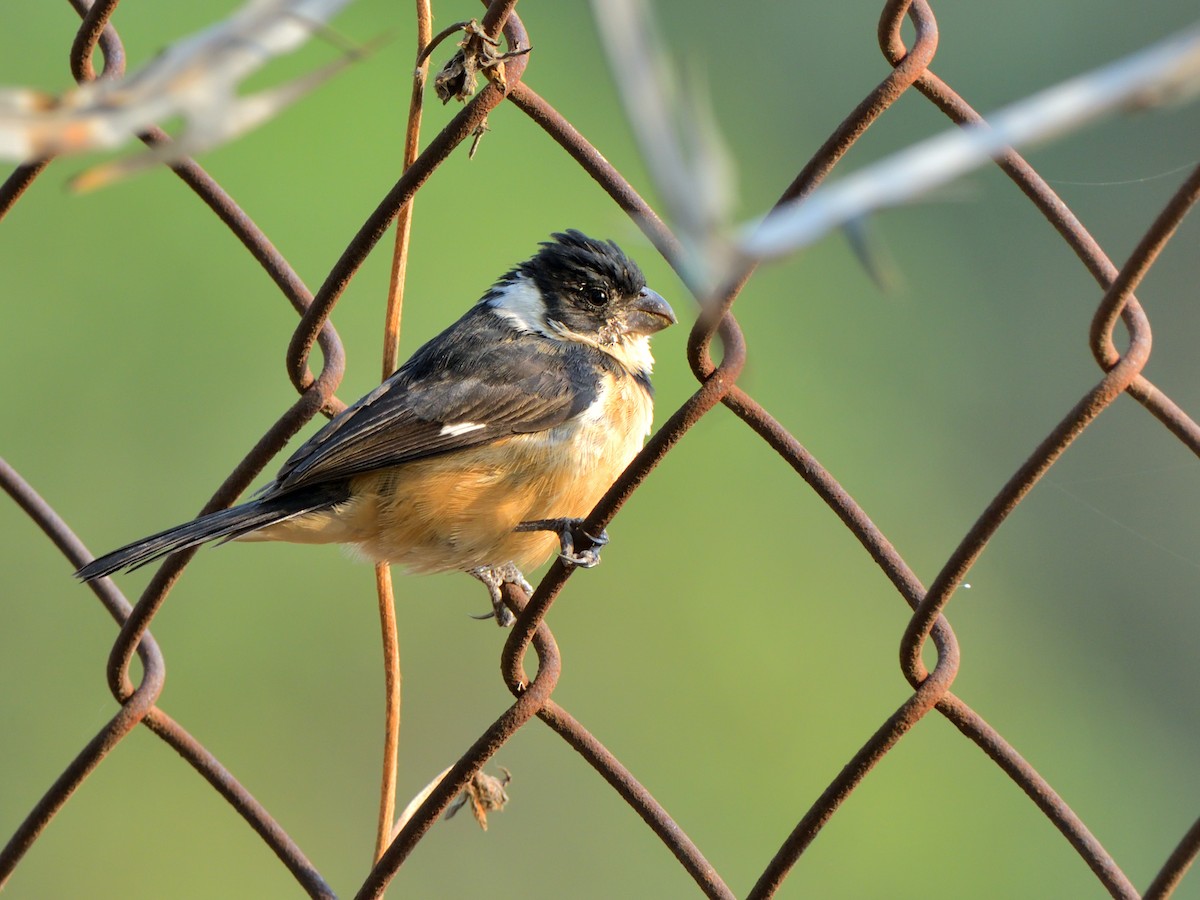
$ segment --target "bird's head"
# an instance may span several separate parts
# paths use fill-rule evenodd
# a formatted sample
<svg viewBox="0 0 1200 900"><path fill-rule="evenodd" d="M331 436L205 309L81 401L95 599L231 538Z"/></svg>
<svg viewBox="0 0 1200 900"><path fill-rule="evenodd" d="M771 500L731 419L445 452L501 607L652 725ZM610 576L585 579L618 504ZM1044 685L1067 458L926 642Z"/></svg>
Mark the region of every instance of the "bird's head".
<svg viewBox="0 0 1200 900"><path fill-rule="evenodd" d="M575 230L568 230L541 244L542 250L507 274L487 300L492 309L520 329L563 340L571 340L592 345L613 356L634 371L650 369L648 337L677 321L672 309L659 294L647 287L641 270L614 242L595 240Z"/></svg>

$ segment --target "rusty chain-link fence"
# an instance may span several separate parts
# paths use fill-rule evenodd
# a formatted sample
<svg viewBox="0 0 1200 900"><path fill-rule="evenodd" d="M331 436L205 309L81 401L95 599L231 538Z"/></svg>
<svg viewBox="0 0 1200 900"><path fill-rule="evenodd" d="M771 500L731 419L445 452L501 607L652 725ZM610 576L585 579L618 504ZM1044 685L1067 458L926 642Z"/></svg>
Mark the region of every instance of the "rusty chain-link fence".
<svg viewBox="0 0 1200 900"><path fill-rule="evenodd" d="M735 892L698 846L685 823L677 823L628 767L553 698L560 673L559 649L545 616L573 573L556 561L530 598L509 585L505 598L521 615L505 641L502 662L505 684L515 699L470 743L357 883L338 888L361 897L380 896L433 825L502 747L537 718L563 739L653 831L705 895L771 897L783 886L823 827L837 818L845 800L908 735L941 718L979 748L1060 834L1089 869L1102 890L1116 897L1166 897L1175 891L1200 847L1200 820L1180 830L1176 846L1164 846L1152 879L1138 887L1125 873L1120 853L1110 853L1051 783L995 728L953 691L961 662L958 641L947 617L983 550L1067 449L1125 393L1143 407L1142 429L1165 429L1193 454L1200 453L1200 426L1143 373L1150 358L1149 318L1134 293L1200 194L1200 167L1186 176L1120 268L1045 180L1016 152L996 160L1014 187L1046 219L1096 283L1096 304L1088 328L1096 378L992 497L927 585L857 501L785 426L738 383L753 358L731 309L756 272L749 265L717 304L720 314L700 317L687 341L687 361L700 387L677 408L659 408L660 427L637 459L588 519L592 527L605 527L703 416L724 405L835 513L912 611L902 635L900 667L910 689L900 704L880 721L819 795L802 799L782 790L776 803L790 811L809 802L777 849L767 852L753 888ZM205 509L232 504L308 421L342 407L334 393L342 379L346 353L328 318L347 287L405 206L502 103L515 107L589 175L636 224L669 262L680 258L677 238L622 174L534 88L537 53L508 59L504 86L489 82L431 138L367 219L314 293L227 191L191 160L171 164L176 174L243 245L301 317L287 349L287 371L299 396L223 483ZM175 750L264 840L302 889L313 896L334 896L319 859L310 861L301 844L210 750L158 705L165 670L164 655L148 629L193 554L172 556L156 572L135 605L109 579L89 586L119 627L106 676L119 708L23 816L3 811L16 828L0 856L0 880L7 880L50 827L71 816L71 799L84 780L122 753L122 744L143 726ZM929 2L887 2L878 27L879 44L891 70L844 119L780 195L780 203L809 195L896 101L919 95L957 125L978 122L980 113L932 70L939 29ZM71 0L83 20L70 49L71 70L80 82L123 70L122 38L111 21L117 0ZM74 568L92 557L61 516L8 463L0 463L0 480L14 501L46 534ZM537 47L510 0L495 0L480 21L488 34L503 35L508 48ZM0 215L11 212L54 160L19 167L0 188ZM533 866L517 864L493 876L498 890L528 878ZM1177 786L1193 806L1198 795L1194 781ZM571 885L561 886L529 895L572 896ZM912 873L896 872L897 883L921 880L917 862ZM318 346L324 363L314 375L309 354ZM503 228L503 207L483 229ZM637 896L659 896L655 886L642 886ZM167 139L159 132L142 138L151 145ZM4 742L27 740L8 731ZM981 894L967 885L959 896ZM264 341L268 355L280 348Z"/></svg>

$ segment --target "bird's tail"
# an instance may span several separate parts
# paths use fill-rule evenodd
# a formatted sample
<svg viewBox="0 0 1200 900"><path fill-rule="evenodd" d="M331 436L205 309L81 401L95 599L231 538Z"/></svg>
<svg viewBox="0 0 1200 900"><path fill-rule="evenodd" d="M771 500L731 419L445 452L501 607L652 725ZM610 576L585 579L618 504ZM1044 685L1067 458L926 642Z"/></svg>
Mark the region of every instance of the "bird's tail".
<svg viewBox="0 0 1200 900"><path fill-rule="evenodd" d="M327 508L347 498L344 488L321 485L285 494L265 496L231 508L216 511L129 544L96 559L81 568L75 573L76 577L86 582L123 570L133 570L168 555L216 539L233 540L263 528L318 510Z"/></svg>

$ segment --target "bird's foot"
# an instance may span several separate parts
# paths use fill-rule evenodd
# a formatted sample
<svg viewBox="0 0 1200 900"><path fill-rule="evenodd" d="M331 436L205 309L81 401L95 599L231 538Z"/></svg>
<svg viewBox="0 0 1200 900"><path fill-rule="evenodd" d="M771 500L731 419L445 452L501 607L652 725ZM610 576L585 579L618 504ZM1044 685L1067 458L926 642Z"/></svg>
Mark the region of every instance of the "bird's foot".
<svg viewBox="0 0 1200 900"><path fill-rule="evenodd" d="M567 565L590 569L600 563L600 549L610 541L606 530L602 530L598 536L594 536L582 529L584 519L563 517L522 522L516 527L515 531L552 531L558 534L560 541L560 549L559 558Z"/></svg>
<svg viewBox="0 0 1200 900"><path fill-rule="evenodd" d="M527 595L532 595L534 589L515 565L510 562L500 566L482 566L467 570L468 574L477 579L487 587L493 609L491 613L471 617L480 620L494 619L499 627L506 628L511 626L516 619L503 601L501 589L505 583L512 583L524 590Z"/></svg>

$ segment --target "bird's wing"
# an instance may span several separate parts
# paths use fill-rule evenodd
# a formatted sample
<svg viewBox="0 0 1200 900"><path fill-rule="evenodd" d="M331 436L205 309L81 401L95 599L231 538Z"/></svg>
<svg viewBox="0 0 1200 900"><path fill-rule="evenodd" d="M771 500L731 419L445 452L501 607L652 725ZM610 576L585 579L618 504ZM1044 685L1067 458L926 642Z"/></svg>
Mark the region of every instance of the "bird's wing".
<svg viewBox="0 0 1200 900"><path fill-rule="evenodd" d="M599 394L598 373L582 359L585 348L578 344L517 335L505 326L477 320L466 330L463 320L425 346L388 380L329 422L286 462L268 492L287 491L305 484L334 481L358 473L494 441L508 435L548 430L583 412Z"/></svg>

